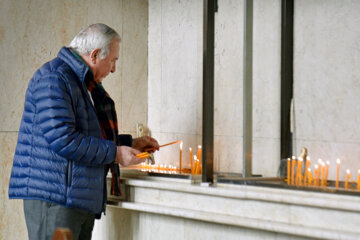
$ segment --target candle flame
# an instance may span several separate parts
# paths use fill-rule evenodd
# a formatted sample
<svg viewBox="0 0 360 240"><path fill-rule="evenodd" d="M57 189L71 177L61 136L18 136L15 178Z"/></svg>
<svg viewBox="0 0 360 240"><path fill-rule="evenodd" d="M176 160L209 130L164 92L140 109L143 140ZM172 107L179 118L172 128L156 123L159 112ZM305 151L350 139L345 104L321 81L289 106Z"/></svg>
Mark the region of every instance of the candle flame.
<svg viewBox="0 0 360 240"><path fill-rule="evenodd" d="M330 162L328 161L325 163L328 165L330 165Z"/></svg>
<svg viewBox="0 0 360 240"><path fill-rule="evenodd" d="M201 145L198 145L198 148L201 149L202 148Z"/></svg>
<svg viewBox="0 0 360 240"><path fill-rule="evenodd" d="M317 163L315 166L316 170L318 167Z"/></svg>
<svg viewBox="0 0 360 240"><path fill-rule="evenodd" d="M307 156L306 159L308 161L310 161L310 156Z"/></svg>
<svg viewBox="0 0 360 240"><path fill-rule="evenodd" d="M339 158L336 160L337 164L340 164L341 162Z"/></svg>
<svg viewBox="0 0 360 240"><path fill-rule="evenodd" d="M292 156L292 159L295 160L297 158L294 156Z"/></svg>
<svg viewBox="0 0 360 240"><path fill-rule="evenodd" d="M348 169L346 170L347 174L350 174L350 170Z"/></svg>
<svg viewBox="0 0 360 240"><path fill-rule="evenodd" d="M304 158L300 157L297 159L302 162L304 160L302 159Z"/></svg>
<svg viewBox="0 0 360 240"><path fill-rule="evenodd" d="M308 172L311 172L311 168L308 168Z"/></svg>
<svg viewBox="0 0 360 240"><path fill-rule="evenodd" d="M180 145L180 149L182 149L183 143L181 140Z"/></svg>
<svg viewBox="0 0 360 240"><path fill-rule="evenodd" d="M322 159L319 158L318 161L319 165L320 164L322 163Z"/></svg>
<svg viewBox="0 0 360 240"><path fill-rule="evenodd" d="M189 147L189 151L192 151L192 149L193 148Z"/></svg>

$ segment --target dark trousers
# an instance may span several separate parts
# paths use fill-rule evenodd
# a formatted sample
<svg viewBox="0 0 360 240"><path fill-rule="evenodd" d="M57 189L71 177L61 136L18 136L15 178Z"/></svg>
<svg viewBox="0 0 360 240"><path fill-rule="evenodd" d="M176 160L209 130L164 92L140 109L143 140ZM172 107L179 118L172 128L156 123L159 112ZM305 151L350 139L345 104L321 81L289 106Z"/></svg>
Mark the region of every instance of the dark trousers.
<svg viewBox="0 0 360 240"><path fill-rule="evenodd" d="M51 240L56 228L69 228L72 232L74 240L90 240L94 224L95 215L85 211L69 208L39 200L24 200L24 210L29 239L30 240Z"/></svg>

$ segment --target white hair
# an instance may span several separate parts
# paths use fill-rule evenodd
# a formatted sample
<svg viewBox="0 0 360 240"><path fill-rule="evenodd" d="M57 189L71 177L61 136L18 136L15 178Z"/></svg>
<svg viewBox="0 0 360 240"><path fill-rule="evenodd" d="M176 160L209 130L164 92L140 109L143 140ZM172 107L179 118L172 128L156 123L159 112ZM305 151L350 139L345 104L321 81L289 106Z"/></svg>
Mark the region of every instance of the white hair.
<svg viewBox="0 0 360 240"><path fill-rule="evenodd" d="M81 55L87 55L91 53L94 49L100 49L99 55L102 60L107 57L109 53L109 47L111 43L114 39L121 41L120 35L114 30L108 26L104 24L100 23L96 23L89 26L79 32L71 42L69 46L71 48Z"/></svg>

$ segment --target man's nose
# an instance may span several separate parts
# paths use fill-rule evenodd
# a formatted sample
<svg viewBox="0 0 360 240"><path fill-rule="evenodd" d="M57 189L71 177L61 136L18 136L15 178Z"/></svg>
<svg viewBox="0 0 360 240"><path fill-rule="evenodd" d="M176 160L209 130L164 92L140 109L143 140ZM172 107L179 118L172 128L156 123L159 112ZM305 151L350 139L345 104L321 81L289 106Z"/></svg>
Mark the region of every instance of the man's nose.
<svg viewBox="0 0 360 240"><path fill-rule="evenodd" d="M116 64L113 64L112 68L111 69L111 73L114 73L116 70Z"/></svg>

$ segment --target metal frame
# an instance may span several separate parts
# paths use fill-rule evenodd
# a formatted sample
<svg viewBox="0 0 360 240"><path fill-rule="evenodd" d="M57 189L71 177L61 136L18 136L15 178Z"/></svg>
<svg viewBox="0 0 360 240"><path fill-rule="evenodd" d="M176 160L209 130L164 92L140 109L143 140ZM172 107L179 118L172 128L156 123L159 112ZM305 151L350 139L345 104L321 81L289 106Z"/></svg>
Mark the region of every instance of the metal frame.
<svg viewBox="0 0 360 240"><path fill-rule="evenodd" d="M282 4L281 9L282 13L281 34L281 111L281 126L280 145L281 159L284 159L292 155L293 150L292 147L292 138L290 130L290 115L291 101L293 97L293 39L294 17L294 0L282 0Z"/></svg>
<svg viewBox="0 0 360 240"><path fill-rule="evenodd" d="M253 0L244 0L244 37L243 70L243 158L243 162L242 177L252 177L252 89L252 74L253 66L252 68L253 45Z"/></svg>
<svg viewBox="0 0 360 240"><path fill-rule="evenodd" d="M217 0L204 0L203 44L203 127L202 132L203 154L202 162L203 166L202 182L213 183L213 162L214 156L213 152L214 140L214 57L215 13L217 10ZM293 96L293 34L294 0L282 0L282 4L281 9L282 13L281 36L281 124L281 135L280 140L281 150L281 158L286 158L292 155L292 145L290 127L290 107ZM243 80L243 165L242 177L252 177L252 79L253 33L253 0L244 0L244 50L243 67L244 71Z"/></svg>
<svg viewBox="0 0 360 240"><path fill-rule="evenodd" d="M214 47L215 25L215 13L217 10L217 0L204 0L203 27L203 97L202 136L203 151L202 158L203 171L202 176L202 182L213 183L213 170L214 148Z"/></svg>

